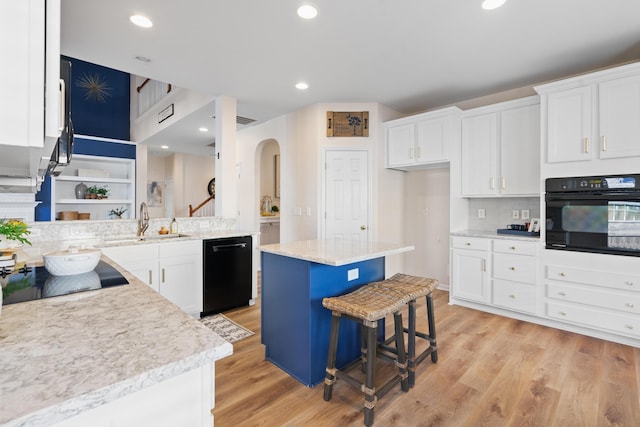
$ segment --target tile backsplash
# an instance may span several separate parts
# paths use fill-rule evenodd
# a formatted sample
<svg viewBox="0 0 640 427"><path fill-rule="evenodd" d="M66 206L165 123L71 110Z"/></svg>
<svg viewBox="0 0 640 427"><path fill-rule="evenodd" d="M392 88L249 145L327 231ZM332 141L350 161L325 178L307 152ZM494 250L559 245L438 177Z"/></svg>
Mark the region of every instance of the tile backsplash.
<svg viewBox="0 0 640 427"><path fill-rule="evenodd" d="M522 210L529 210L529 218L540 218L540 199L533 197L520 197L510 198L505 197L503 198L477 198L469 199L469 230L493 231L500 229L506 228L508 224L523 224L530 220L516 219L512 219L512 210L519 210L521 215ZM485 219L478 218L478 209L485 209Z"/></svg>

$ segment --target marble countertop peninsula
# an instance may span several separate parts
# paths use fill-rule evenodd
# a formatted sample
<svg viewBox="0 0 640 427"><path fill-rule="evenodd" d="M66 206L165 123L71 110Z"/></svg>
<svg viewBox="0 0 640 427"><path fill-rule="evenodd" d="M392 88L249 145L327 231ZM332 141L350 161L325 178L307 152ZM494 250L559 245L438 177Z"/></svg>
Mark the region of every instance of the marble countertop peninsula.
<svg viewBox="0 0 640 427"><path fill-rule="evenodd" d="M194 319L103 255L103 260L113 265L127 278L129 285L120 286L4 306L0 319L0 426L39 426L50 425L84 411L101 405L232 354L233 346Z"/></svg>
<svg viewBox="0 0 640 427"><path fill-rule="evenodd" d="M298 241L287 243L265 245L258 247L261 251L322 264L335 266L339 266L382 257L401 253L414 250L414 246L401 244L378 242L361 242L356 240L342 239L325 239L323 240L312 240Z"/></svg>
<svg viewBox="0 0 640 427"><path fill-rule="evenodd" d="M475 230L462 230L458 231L453 231L449 234L453 236L471 237L475 237L497 239L519 240L528 241L540 241L540 236L532 236L509 234L498 234L497 231Z"/></svg>

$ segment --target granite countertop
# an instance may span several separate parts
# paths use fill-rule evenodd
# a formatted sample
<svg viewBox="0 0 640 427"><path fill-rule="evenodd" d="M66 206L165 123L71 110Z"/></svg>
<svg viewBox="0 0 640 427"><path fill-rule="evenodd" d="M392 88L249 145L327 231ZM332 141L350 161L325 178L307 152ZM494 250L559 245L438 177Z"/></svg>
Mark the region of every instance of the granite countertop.
<svg viewBox="0 0 640 427"><path fill-rule="evenodd" d="M298 241L287 243L265 245L258 247L261 251L308 261L335 266L339 266L401 253L414 250L414 246L401 244L378 242L361 242L356 240L340 239L327 239L323 240L314 240Z"/></svg>
<svg viewBox="0 0 640 427"><path fill-rule="evenodd" d="M194 319L103 255L102 260L111 264L125 276L130 285L108 288L4 306L0 318L0 425L22 426L31 425L48 425L173 377L232 354L233 346Z"/></svg>
<svg viewBox="0 0 640 427"><path fill-rule="evenodd" d="M519 240L528 241L533 241L537 242L540 241L540 236L527 236L523 235L503 234L498 234L497 231L475 230L462 230L458 231L453 231L449 234L452 236L475 237L497 239Z"/></svg>

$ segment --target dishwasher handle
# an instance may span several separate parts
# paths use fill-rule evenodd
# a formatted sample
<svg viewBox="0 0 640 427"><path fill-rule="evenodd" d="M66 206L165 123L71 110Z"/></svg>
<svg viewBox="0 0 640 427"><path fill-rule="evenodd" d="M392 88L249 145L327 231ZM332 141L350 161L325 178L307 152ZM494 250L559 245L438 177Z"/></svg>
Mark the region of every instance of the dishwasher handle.
<svg viewBox="0 0 640 427"><path fill-rule="evenodd" d="M221 245L213 246L211 247L213 252L217 252L239 248L244 248L248 245L245 243L239 243L235 244Z"/></svg>

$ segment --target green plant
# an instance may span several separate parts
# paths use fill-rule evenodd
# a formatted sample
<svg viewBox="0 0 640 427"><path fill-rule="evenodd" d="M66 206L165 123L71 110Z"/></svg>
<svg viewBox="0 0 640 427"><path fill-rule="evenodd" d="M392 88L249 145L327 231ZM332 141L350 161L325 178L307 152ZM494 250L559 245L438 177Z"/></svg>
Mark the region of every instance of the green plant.
<svg viewBox="0 0 640 427"><path fill-rule="evenodd" d="M123 215L127 210L126 208L120 207L121 208L117 208L113 209L109 212L110 216L114 216L119 217Z"/></svg>
<svg viewBox="0 0 640 427"><path fill-rule="evenodd" d="M13 240L17 241L31 245L31 243L26 236L30 234L28 227L24 222L13 219L8 220L4 219L0 219L0 235L4 235L7 240Z"/></svg>
<svg viewBox="0 0 640 427"><path fill-rule="evenodd" d="M273 205L271 209L271 211L275 213L279 212L279 209L277 205Z"/></svg>
<svg viewBox="0 0 640 427"><path fill-rule="evenodd" d="M87 193L90 194L95 194L97 195L104 196L108 195L109 191L109 190L106 186L104 187L100 187L95 185L87 188Z"/></svg>

